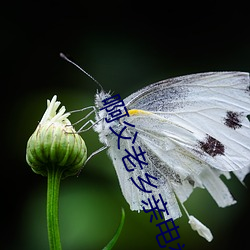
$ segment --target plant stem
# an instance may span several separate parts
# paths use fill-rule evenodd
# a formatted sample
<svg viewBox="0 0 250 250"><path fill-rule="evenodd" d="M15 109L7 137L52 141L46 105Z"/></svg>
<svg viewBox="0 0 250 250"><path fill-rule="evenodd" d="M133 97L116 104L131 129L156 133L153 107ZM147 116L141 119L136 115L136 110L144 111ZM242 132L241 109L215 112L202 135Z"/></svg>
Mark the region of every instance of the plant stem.
<svg viewBox="0 0 250 250"><path fill-rule="evenodd" d="M59 229L59 210L58 212L59 204L59 192L61 176L63 171L58 167L53 166L55 167L49 167L48 170L47 194L47 223L48 235L50 250L61 250L60 234Z"/></svg>

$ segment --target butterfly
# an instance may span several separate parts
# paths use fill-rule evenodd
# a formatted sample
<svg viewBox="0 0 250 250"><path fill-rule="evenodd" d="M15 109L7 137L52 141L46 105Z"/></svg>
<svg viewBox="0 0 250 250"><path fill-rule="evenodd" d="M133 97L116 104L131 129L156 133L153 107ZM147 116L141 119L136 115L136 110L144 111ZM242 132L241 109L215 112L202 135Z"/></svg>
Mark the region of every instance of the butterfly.
<svg viewBox="0 0 250 250"><path fill-rule="evenodd" d="M195 188L205 188L213 198L219 207L225 207L236 203L220 176L223 175L230 179L231 172L242 182L250 170L250 124L248 116L250 112L250 91L249 74L242 72L207 72L172 78L154 83L141 89L124 99L124 103L129 115L112 122L112 130L110 129L111 123L107 122L108 113L103 107L103 100L111 97L111 93L106 93L103 89L95 95L96 120L92 127L99 135L99 140L105 146L116 170L122 192L131 209L138 211L143 210L142 200L147 200L153 195L160 195L166 200L169 213L174 220L182 215L178 203L180 202L189 216L191 227L208 240L212 240L212 235L207 227L188 214L183 204ZM125 171L123 158L126 152L132 152L135 147L140 147L146 160L143 168L137 167L132 171ZM130 180L135 180L140 176L145 176L146 173L156 178L152 182L158 188L149 193L140 191ZM133 145L130 140L119 140L119 150L116 143L118 138L112 131L118 134L127 123L135 126L127 126L123 131L122 137L132 138L136 135L136 140ZM135 159L130 162L135 165Z"/></svg>
<svg viewBox="0 0 250 250"><path fill-rule="evenodd" d="M93 110L80 121L87 119L94 111L96 122L90 120L81 127L79 133L92 127L98 133L100 142L105 145L90 155L86 162L95 154L106 148L114 165L122 192L131 209L138 211L144 210L143 201L148 200L153 196L160 196L166 201L168 213L174 219L181 217L180 204L187 215L192 229L197 231L200 235L209 241L214 239L209 229L193 216L189 214L183 203L187 200L195 188L199 187L208 191L219 207L226 207L236 202L225 184L220 178L223 174L228 180L234 174L242 184L245 177L250 171L250 87L249 74L245 72L211 72L194 74L172 78L154 83L141 89L124 99L124 103L128 116L123 115L118 119L113 121L111 127L108 110L103 107L106 100L112 99L111 94L104 91L103 87L89 74L61 53L61 57L74 65L98 84L101 90L96 93L94 106L83 108ZM144 174L147 178L146 183L156 187L149 192L144 192L137 186L132 184L131 180L140 179ZM124 152L128 152L131 157L129 161L137 170L129 169L124 160ZM135 152L135 147L141 150L135 158L130 152ZM89 122L93 125L87 129L83 129ZM119 140L122 138L135 138L132 140ZM154 180L152 185L149 175ZM138 155L142 157L143 161L139 159ZM135 167L138 162L140 167ZM160 209L164 208L161 204Z"/></svg>

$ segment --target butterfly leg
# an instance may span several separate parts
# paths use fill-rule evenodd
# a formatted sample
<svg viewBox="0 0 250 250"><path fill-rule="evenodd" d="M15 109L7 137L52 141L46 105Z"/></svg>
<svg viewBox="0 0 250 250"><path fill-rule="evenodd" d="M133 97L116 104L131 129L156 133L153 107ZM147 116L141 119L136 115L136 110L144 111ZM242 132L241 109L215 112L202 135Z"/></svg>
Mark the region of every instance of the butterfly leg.
<svg viewBox="0 0 250 250"><path fill-rule="evenodd" d="M104 119L103 118L99 119L99 120L95 122L91 120L88 121L81 127L80 128L77 132L78 133L80 133L88 131L90 129L102 120ZM93 124L88 127L89 128L84 129L84 126L85 128L88 123L89 125L89 123Z"/></svg>
<svg viewBox="0 0 250 250"><path fill-rule="evenodd" d="M79 120L73 124L72 125L74 126L80 123L90 117L93 113L95 114L97 113L96 108L95 106L88 106L90 107L86 107L78 110L71 111L70 114L78 112L82 112L89 109L92 109L89 113ZM81 126L78 130L77 133L79 133L87 131L93 127L97 122L98 122L100 121L94 122L91 120L89 120ZM88 124L91 124L88 128L84 129Z"/></svg>
<svg viewBox="0 0 250 250"><path fill-rule="evenodd" d="M77 174L78 177L83 168L90 159L95 155L108 148L108 146L102 146L102 147L95 151L91 153L89 157L88 157L84 163L84 164Z"/></svg>
<svg viewBox="0 0 250 250"><path fill-rule="evenodd" d="M92 128L92 127L97 123L92 121L92 120L87 121L85 124L84 124L78 129L77 133L80 133L85 132ZM88 124L90 124L91 122L91 125L89 127L85 128Z"/></svg>
<svg viewBox="0 0 250 250"><path fill-rule="evenodd" d="M72 125L75 125L79 123L88 118L91 114L96 113L96 108L93 106L88 106L90 107L86 107L78 110L70 111L70 114L78 112L82 112L88 109L92 109L88 114L79 120L75 123Z"/></svg>

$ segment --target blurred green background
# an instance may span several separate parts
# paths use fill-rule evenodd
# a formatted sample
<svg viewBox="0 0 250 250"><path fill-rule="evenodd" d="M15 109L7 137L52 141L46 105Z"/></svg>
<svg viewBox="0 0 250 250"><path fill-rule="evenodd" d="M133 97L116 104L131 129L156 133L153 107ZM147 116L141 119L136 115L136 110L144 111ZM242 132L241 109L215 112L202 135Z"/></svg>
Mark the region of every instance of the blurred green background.
<svg viewBox="0 0 250 250"><path fill-rule="evenodd" d="M34 174L25 161L26 142L35 129L46 107L46 100L56 94L68 111L92 105L97 87L93 81L58 56L61 51L69 56L102 84L105 90L120 94L123 98L146 85L170 77L199 72L226 70L250 71L249 20L247 10L244 6L235 4L224 6L219 6L213 2L199 6L176 4L165 2L145 2L123 1L81 2L69 1L63 2L55 1L29 2L20 1L1 4L1 34L2 130L3 137L2 146L2 218L1 249L48 250L45 207L46 203L46 178ZM159 233L147 214L130 211L122 195L114 169L105 151L90 159L79 177L70 177L62 181L60 195L60 225L63 250L102 249L112 237L120 221L122 206L125 210L126 214L125 224L121 235L114 249L159 249L155 237ZM176 220L181 238L178 242L186 245L184 249L248 249L249 225L249 188L245 188L234 177L230 180L225 180L237 201L236 205L223 209L218 207L205 190L196 190L186 203L187 210L210 228L214 236L214 240L210 244L189 228L186 216ZM101 147L96 134L91 131L82 134L90 153ZM73 115L71 120L76 122L80 115ZM245 181L247 187L250 187L250 176Z"/></svg>

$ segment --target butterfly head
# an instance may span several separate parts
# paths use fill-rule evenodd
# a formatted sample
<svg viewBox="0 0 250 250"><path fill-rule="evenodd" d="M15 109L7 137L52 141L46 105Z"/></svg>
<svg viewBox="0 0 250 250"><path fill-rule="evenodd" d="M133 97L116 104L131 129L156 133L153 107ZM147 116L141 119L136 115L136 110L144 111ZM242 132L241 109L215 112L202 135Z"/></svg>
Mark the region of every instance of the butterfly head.
<svg viewBox="0 0 250 250"><path fill-rule="evenodd" d="M106 93L106 92L102 90L99 92L98 90L95 96L95 106L97 109L96 115L95 117L96 123L94 127L93 126L94 131L95 131L99 134L99 138L101 142L108 146L109 146L108 139L107 141L107 136L112 133L110 129L109 130L110 125L111 124L107 122L106 119L108 115L106 110L101 108L103 108L103 101L111 96L110 93Z"/></svg>

